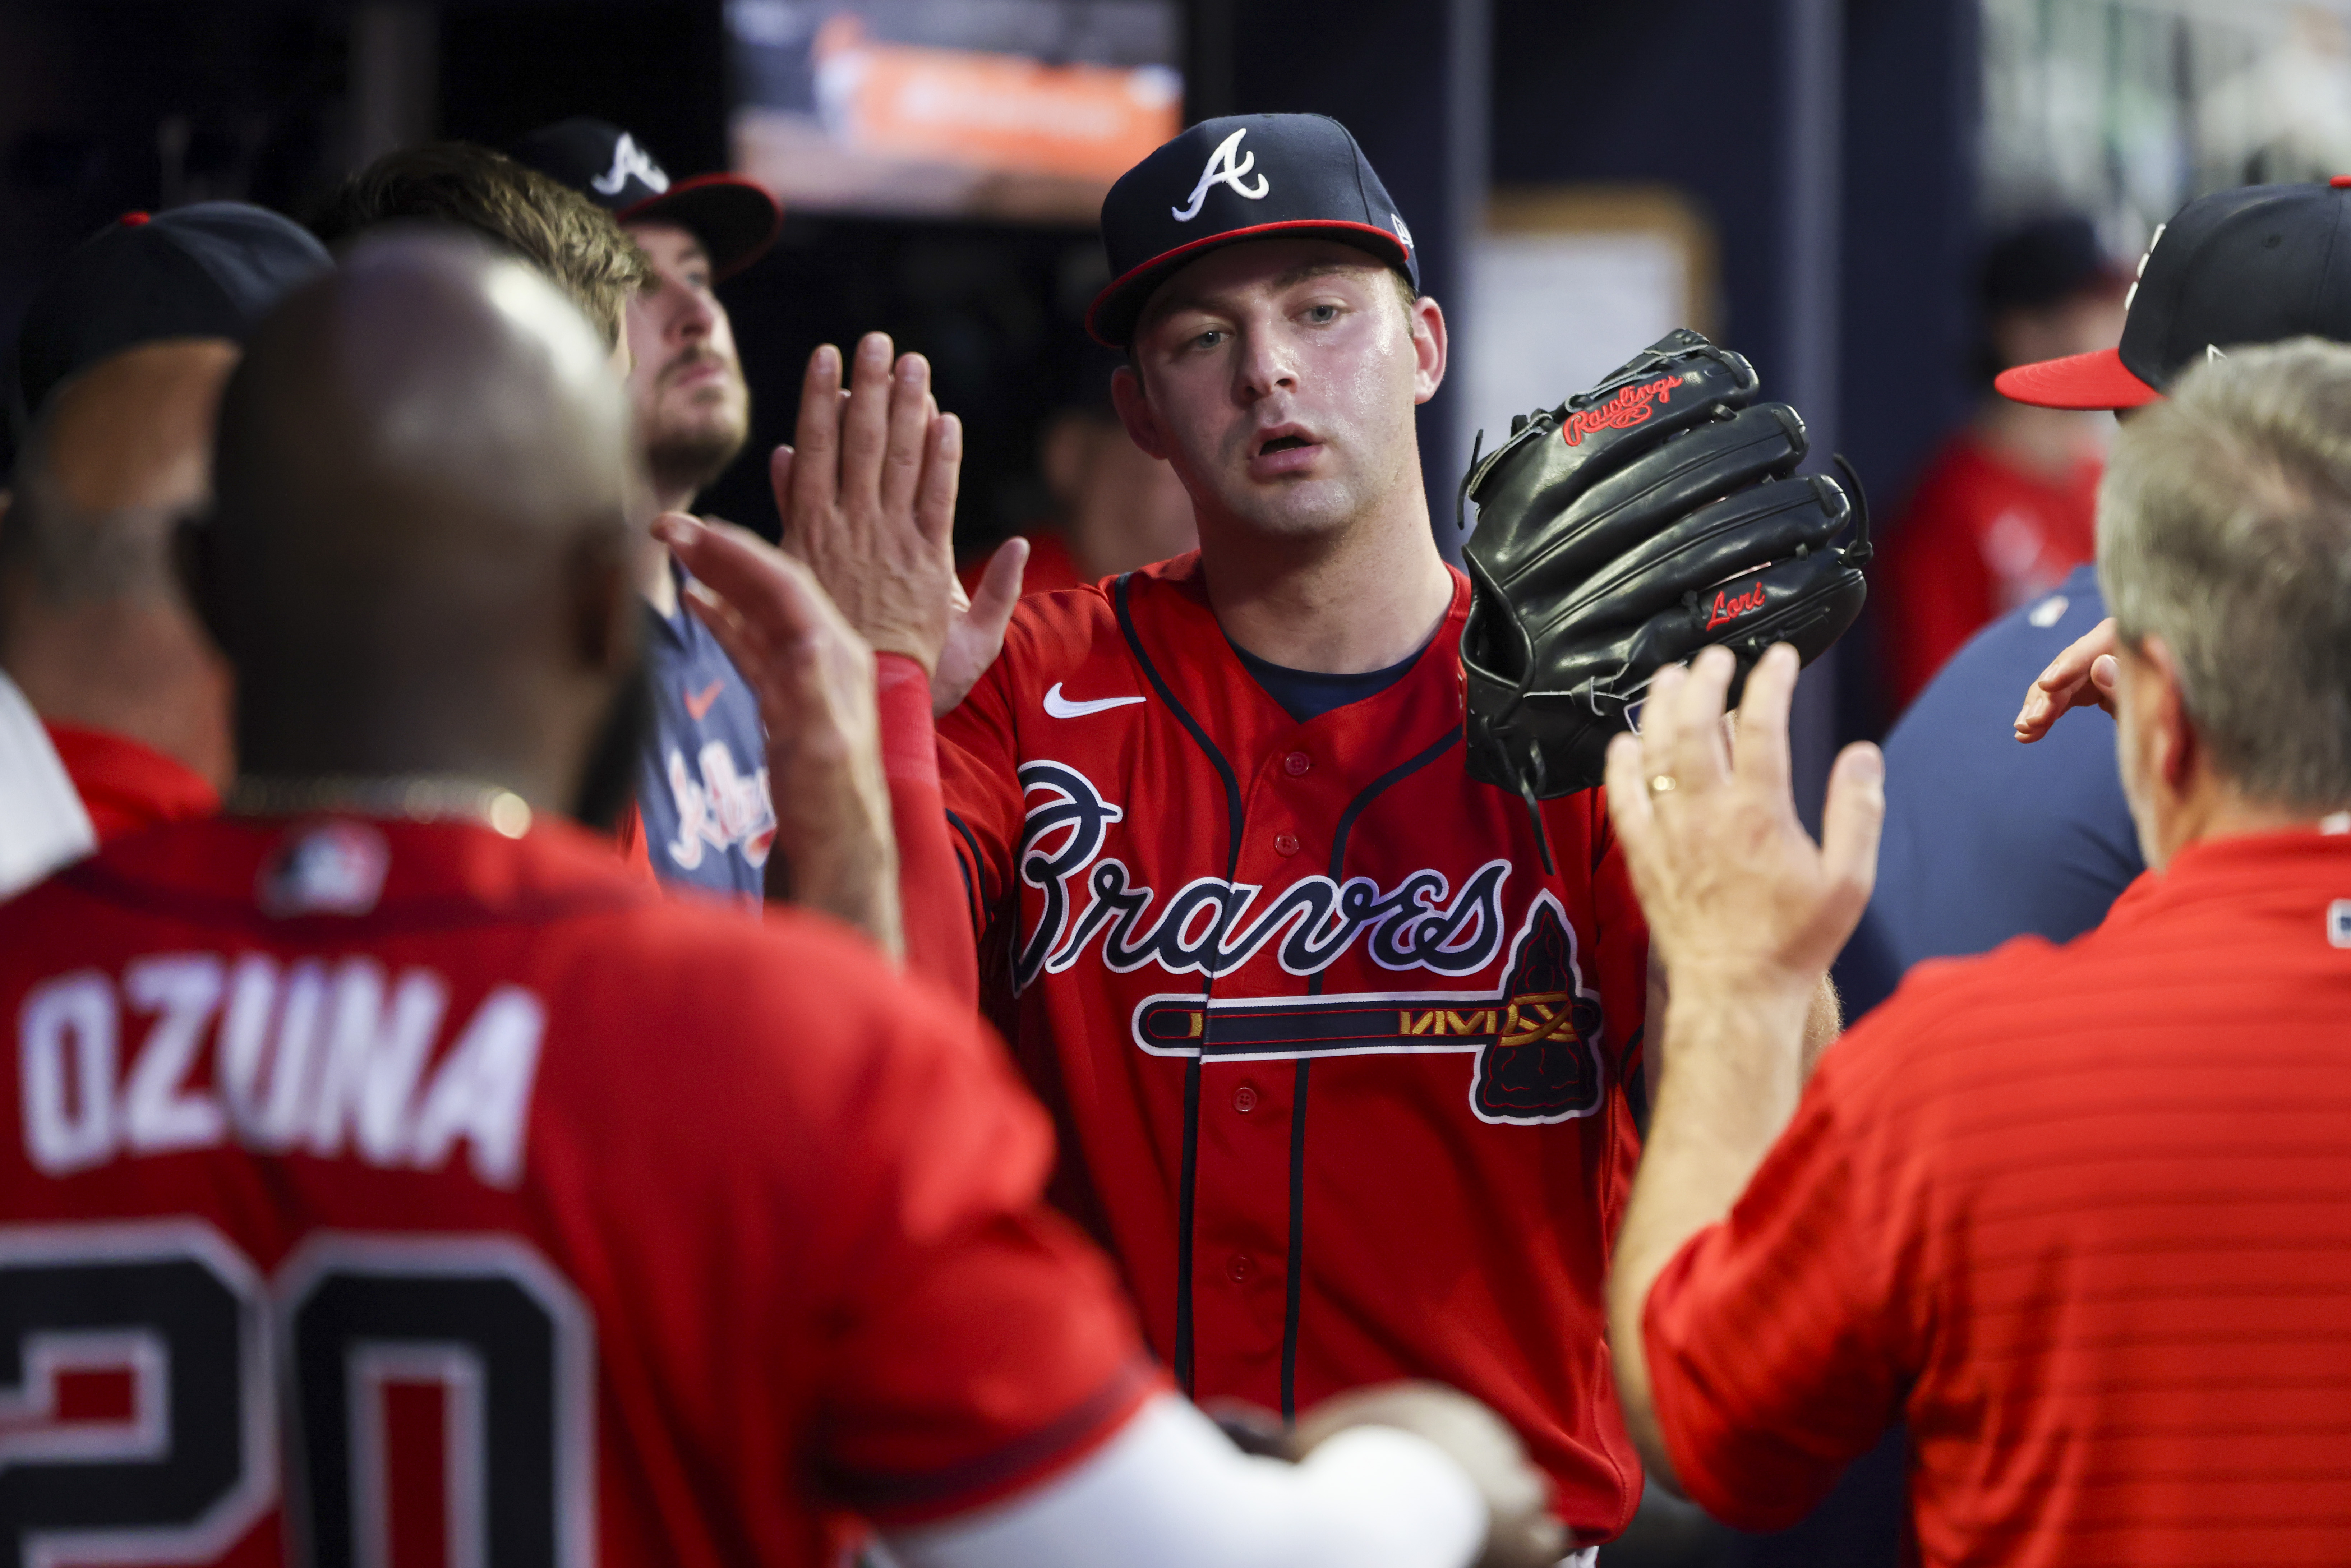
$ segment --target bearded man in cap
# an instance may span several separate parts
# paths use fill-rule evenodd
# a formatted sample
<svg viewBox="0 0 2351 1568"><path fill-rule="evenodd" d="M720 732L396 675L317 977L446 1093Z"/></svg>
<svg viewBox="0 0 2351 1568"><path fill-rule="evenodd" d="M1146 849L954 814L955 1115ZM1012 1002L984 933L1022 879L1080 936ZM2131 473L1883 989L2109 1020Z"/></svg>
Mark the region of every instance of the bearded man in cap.
<svg viewBox="0 0 2351 1568"><path fill-rule="evenodd" d="M734 462L748 436L749 401L728 312L715 286L755 263L774 244L782 214L773 197L753 181L722 172L673 180L648 146L630 132L601 120L576 116L528 133L509 146L511 156L608 210L650 262L652 280L628 305L629 390L653 484L643 519L691 513L696 497ZM762 695L747 683L713 632L680 601L686 578L666 559L653 566L643 586L654 612L648 655L656 734L646 752L638 794L643 848L663 878L756 897L773 882L765 870L776 825L761 717ZM1026 544L1003 548L968 600L956 587L949 664L973 677L994 656L1019 589ZM944 867L946 847L930 810L917 809L899 821L900 851ZM908 355L895 368L927 401L928 366ZM927 699L883 671L884 704Z"/></svg>

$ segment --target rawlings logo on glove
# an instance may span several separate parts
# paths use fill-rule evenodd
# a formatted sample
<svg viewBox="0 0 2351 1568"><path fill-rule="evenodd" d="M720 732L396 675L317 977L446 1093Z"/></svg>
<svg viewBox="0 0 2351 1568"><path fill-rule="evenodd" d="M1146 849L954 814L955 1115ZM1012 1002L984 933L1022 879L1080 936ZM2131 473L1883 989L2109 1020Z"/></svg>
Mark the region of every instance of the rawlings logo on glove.
<svg viewBox="0 0 2351 1568"><path fill-rule="evenodd" d="M1585 437L1601 430L1628 428L1649 420L1655 405L1669 403L1673 391L1683 383L1684 378L1678 374L1644 384L1626 386L1598 408L1577 410L1570 413L1561 426L1563 442L1571 447L1580 445Z"/></svg>

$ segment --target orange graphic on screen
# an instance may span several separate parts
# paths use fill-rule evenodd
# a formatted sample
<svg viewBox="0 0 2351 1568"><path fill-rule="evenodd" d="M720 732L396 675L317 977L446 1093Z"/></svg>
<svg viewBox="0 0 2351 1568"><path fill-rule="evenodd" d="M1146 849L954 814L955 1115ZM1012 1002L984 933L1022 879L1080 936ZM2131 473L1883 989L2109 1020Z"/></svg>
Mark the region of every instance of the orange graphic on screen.
<svg viewBox="0 0 2351 1568"><path fill-rule="evenodd" d="M872 41L857 16L836 14L820 27L813 47L818 96L824 120L841 141L860 152L969 166L1109 182L1181 130L1180 86L1168 70L1083 64L1049 65L1021 56Z"/></svg>

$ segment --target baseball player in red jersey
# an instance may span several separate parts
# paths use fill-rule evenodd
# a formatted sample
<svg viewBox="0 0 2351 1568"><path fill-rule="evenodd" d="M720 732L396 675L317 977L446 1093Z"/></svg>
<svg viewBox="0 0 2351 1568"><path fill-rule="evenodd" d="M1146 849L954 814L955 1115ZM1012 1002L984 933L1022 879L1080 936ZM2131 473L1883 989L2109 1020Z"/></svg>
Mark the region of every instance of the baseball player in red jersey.
<svg viewBox="0 0 2351 1568"><path fill-rule="evenodd" d="M1331 1414L1298 1467L1245 1457L1163 1385L1102 1261L1039 1202L1051 1148L1046 1123L979 1026L839 927L786 910L761 925L658 896L561 812L604 817L625 797L634 738L613 723L634 657L624 402L585 323L525 267L451 240L409 237L370 243L266 323L226 394L199 600L238 674L241 775L225 817L135 834L0 909L0 1014L15 1030L16 1071L1 1078L0 1309L0 1546L10 1563L819 1563L838 1510L870 1517L907 1568L992 1568L1011 1563L1531 1564L1558 1534L1505 1430L1458 1395L1394 1390Z"/></svg>
<svg viewBox="0 0 2351 1568"><path fill-rule="evenodd" d="M1447 327L1436 302L1419 297L1409 232L1344 128L1320 117L1275 115L1204 121L1125 174L1102 209L1114 280L1092 308L1091 329L1130 355L1114 392L1136 444L1171 461L1194 500L1201 549L1096 588L1024 600L998 661L938 727L944 792L958 849L988 996L1065 1141L1056 1197L1111 1247L1138 1302L1148 1339L1187 1390L1292 1412L1341 1389L1406 1374L1456 1383L1506 1415L1553 1480L1560 1514L1586 1541L1613 1536L1632 1514L1643 1484L1607 1370L1601 1311L1608 1248L1634 1166L1648 944L1596 792L1543 808L1556 873L1545 872L1524 803L1466 775L1458 647L1468 586L1434 549L1412 421L1444 373ZM787 532L878 648L929 664L937 632L877 612L871 543L826 537L784 493ZM839 393L822 360L802 395L801 445L831 442ZM887 345L865 343L852 369L861 385L888 374Z"/></svg>

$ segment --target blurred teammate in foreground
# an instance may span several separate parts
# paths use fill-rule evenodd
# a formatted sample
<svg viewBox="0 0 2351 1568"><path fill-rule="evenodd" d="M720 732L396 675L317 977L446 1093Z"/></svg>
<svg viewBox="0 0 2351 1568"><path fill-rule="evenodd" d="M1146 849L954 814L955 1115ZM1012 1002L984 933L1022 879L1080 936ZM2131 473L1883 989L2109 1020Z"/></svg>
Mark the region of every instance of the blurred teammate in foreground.
<svg viewBox="0 0 2351 1568"><path fill-rule="evenodd" d="M603 120L575 117L531 132L512 145L512 156L606 210L647 258L651 276L626 305L630 395L653 484L637 521L690 515L695 498L737 455L748 434L749 402L728 313L714 285L755 262L775 240L780 211L756 183L725 172L672 180L648 146ZM664 879L749 897L787 896L851 917L894 947L898 936L881 927L874 912L893 873L861 882L860 872L883 861L860 834L833 846L796 832L789 815L803 807L790 771L796 759L768 745L778 693L772 682L755 687L685 600L690 578L672 559L650 557L642 586L650 609L646 664L653 724L639 766L637 839ZM1001 547L953 606L944 647L942 689L964 689L995 656L1020 583L1026 544ZM850 476L841 498L849 505L910 510L919 500L952 508L960 454L917 444L914 459L933 483L886 495L879 468ZM898 809L894 827L899 852L944 868L951 855L938 813L929 803ZM885 711L911 703L915 724L931 693L904 664L884 664L877 674ZM912 948L935 947L925 923L961 918L956 909L903 908ZM906 355L896 370L915 381L928 425L937 423L925 361ZM781 834L786 851L770 864L770 841Z"/></svg>
<svg viewBox="0 0 2351 1568"><path fill-rule="evenodd" d="M199 599L238 675L241 772L224 817L139 834L0 909L0 1015L16 1021L20 1071L0 1087L0 1124L22 1130L0 1160L0 1314L41 1398L17 1418L0 1521L25 1555L70 1558L101 1542L177 1562L390 1561L394 1540L444 1539L460 1560L513 1563L818 1563L832 1509L867 1513L912 1568L1042 1564L1467 1564L1547 1563L1558 1544L1535 1479L1489 1413L1441 1390L1391 1389L1309 1426L1302 1465L1244 1458L1151 1370L1105 1266L1038 1200L1050 1150L1045 1123L978 1024L822 922L784 912L761 924L661 898L565 816L608 816L631 779L625 677L637 654L625 403L592 333L531 271L465 241L413 236L363 245L263 327L224 400L215 517L198 550ZM91 1445L54 1395L61 1381L150 1422L129 1451ZM805 581L769 551L755 588Z"/></svg>
<svg viewBox="0 0 2351 1568"><path fill-rule="evenodd" d="M635 776L616 829L625 851L667 883L754 901L768 894L850 920L892 954L900 951L902 915L893 879L900 848L943 866L951 856L935 812L919 812L895 845L881 786L836 798L825 787L845 778L831 761L795 746L800 706L838 689L841 677L872 685L870 654L823 636L824 622L794 616L779 633L801 657L756 692L745 684L698 615L679 601L680 576L643 527L657 509L642 486L635 497L633 570L649 611ZM312 221L322 236L340 246L384 225L425 223L467 229L526 261L564 291L604 336L615 373L628 384L643 438L652 420L653 459L679 410L648 394L633 346L676 354L675 334L643 325L646 298L664 319L691 306L683 279L663 279L609 210L559 179L486 147L446 141L391 152L337 188ZM956 462L950 457L927 466L934 481L921 494L952 510ZM879 477L847 486L846 501L879 507ZM884 698L924 706L928 693L884 688ZM715 389L705 377L687 398L689 414ZM679 483L674 452L653 467ZM726 428L724 407L696 416Z"/></svg>
<svg viewBox="0 0 2351 1568"><path fill-rule="evenodd" d="M2115 692L2121 777L2150 874L2092 932L2062 948L2028 937L1983 958L1928 966L1808 1069L1799 1032L1809 989L1858 917L1874 873L1883 763L1865 746L1838 759L1818 848L1799 827L1789 789L1786 717L1796 661L1776 649L1749 684L1729 758L1719 722L1731 661L1710 653L1656 687L1642 734L1611 749L1609 802L1672 987L1663 1083L1611 1281L1612 1340L1630 1424L1650 1461L1719 1518L1753 1529L1791 1523L1897 1416L1908 1424L1914 1532L1926 1564L2318 1563L2340 1561L2351 1474L2340 1413L2351 1375L2351 1145L2341 1134L2351 1083L2341 1024L2351 1003L2351 348L2305 341L2233 352L2191 370L2122 431L2102 498L2098 565L2119 625Z"/></svg>

